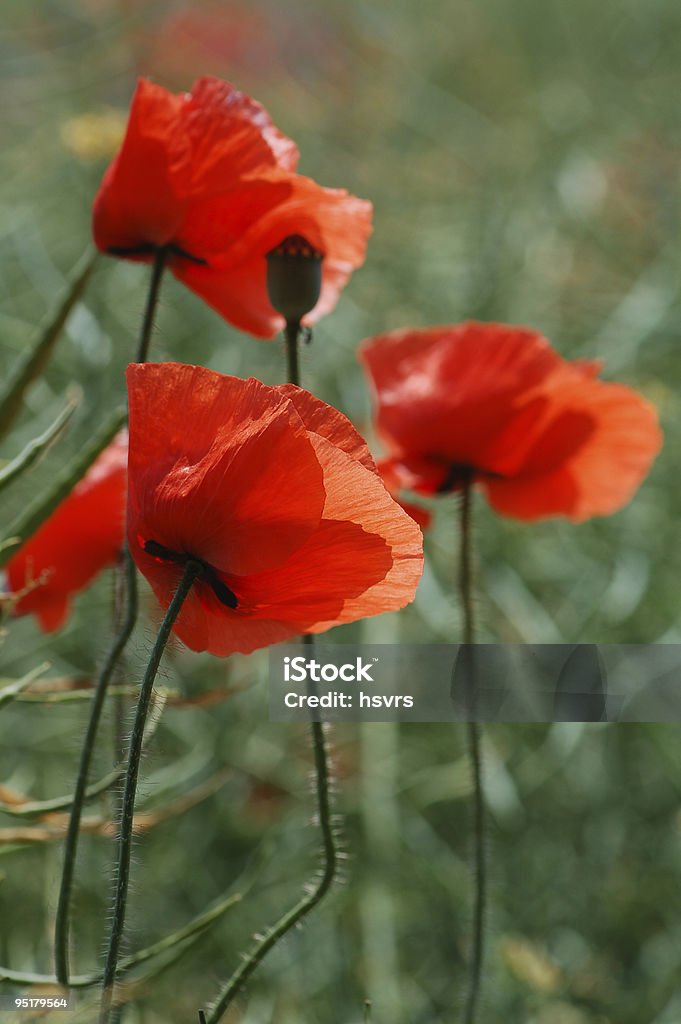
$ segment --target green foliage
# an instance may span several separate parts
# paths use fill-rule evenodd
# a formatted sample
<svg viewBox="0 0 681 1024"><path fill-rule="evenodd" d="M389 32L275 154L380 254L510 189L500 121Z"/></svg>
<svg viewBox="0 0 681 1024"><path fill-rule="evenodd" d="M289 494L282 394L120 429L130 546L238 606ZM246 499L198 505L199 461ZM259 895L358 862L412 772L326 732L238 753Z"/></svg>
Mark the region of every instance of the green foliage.
<svg viewBox="0 0 681 1024"><path fill-rule="evenodd" d="M374 201L377 221L367 261L302 356L305 384L369 432L369 397L354 354L359 339L380 330L476 317L526 323L543 331L566 357L604 358L606 376L640 388L660 409L668 442L652 474L632 504L612 518L579 526L554 520L531 527L500 519L475 502L480 617L484 639L523 642L681 642L678 607L680 491L676 483L679 451L679 81L681 8L670 0L561 3L495 0L350 0L348 4L254 3L283 45L262 57L259 37L219 67L193 67L188 46L174 80L154 40L171 5L67 3L10 4L4 15L3 101L9 114L2 154L3 233L0 239L0 361L24 368L36 325L56 294L69 294L68 275L89 237L89 205L107 160L78 158L61 140L75 115L126 106L140 67L179 90L204 70L221 73L261 100L302 149L301 171ZM490 826L490 940L481 1020L555 1024L674 1024L680 1017L681 859L678 816L681 757L677 726L490 726L484 744ZM337 730L338 810L344 814L345 881L320 914L275 951L241 1002L244 1022L358 1024L368 996L374 1024L456 1019L461 1006L470 923L469 780L461 733L452 727L365 725ZM185 701L168 701L144 767L142 812L171 809L139 838L131 914L130 949L148 949L192 920L251 865L258 879L237 913L222 917L158 984L139 985L125 1024L192 1022L234 969L253 932L282 913L314 867L315 833L308 827L310 754L303 730L267 724L263 655L224 663L175 648L164 670ZM120 424L124 366L133 356L148 274L142 265L102 260L91 286L75 303L55 355L25 391L3 454L10 460L56 419L71 381L84 391L81 411L53 449L3 493L3 521L25 536L73 481ZM18 685L3 707L2 796L49 802L71 792L88 705L82 690L107 648L113 583L104 577L77 599L70 623L58 636L44 637L28 618L5 623L0 698ZM57 838L29 842L25 830L49 825L1 813L0 962L18 971L52 975L50 937L60 859ZM151 358L183 360L274 383L284 376L283 346L240 337L168 274ZM337 639L445 641L459 639L459 614L453 592L455 513L442 501L427 543L429 565L416 602L406 614L339 630ZM95 830L83 837L78 866L74 960L78 973L97 972L108 905L109 836ZM145 616L133 639L117 692L124 712L150 646L155 605L145 591ZM93 779L106 779L120 750L119 716L111 705ZM26 677L49 656L51 680L74 680L76 699L51 699ZM191 794L225 764L231 773L223 785L193 803ZM93 814L110 821L116 791L93 791Z"/></svg>

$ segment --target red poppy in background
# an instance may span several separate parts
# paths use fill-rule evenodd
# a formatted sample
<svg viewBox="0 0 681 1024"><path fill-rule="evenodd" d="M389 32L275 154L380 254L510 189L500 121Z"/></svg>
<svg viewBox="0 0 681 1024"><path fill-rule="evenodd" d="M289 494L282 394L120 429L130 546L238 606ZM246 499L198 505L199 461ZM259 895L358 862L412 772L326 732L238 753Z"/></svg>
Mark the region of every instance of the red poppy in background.
<svg viewBox="0 0 681 1024"><path fill-rule="evenodd" d="M12 604L15 615L35 614L43 630L49 632L58 629L67 618L71 596L86 587L102 569L115 562L123 546L127 465L127 431L122 431L99 457L84 477L41 527L12 557L5 569L11 595L22 595Z"/></svg>
<svg viewBox="0 0 681 1024"><path fill-rule="evenodd" d="M412 601L422 569L421 532L385 490L364 441L341 414L292 384L269 388L258 381L227 377L200 367L167 364L133 364L128 370L130 425L128 536L131 554L164 608L170 604L188 558L203 566L173 629L189 648L218 654L245 653L302 633L316 633L341 623L400 608Z"/></svg>
<svg viewBox="0 0 681 1024"><path fill-rule="evenodd" d="M105 174L93 206L93 234L99 250L123 258L152 262L161 248L174 275L237 327L261 337L272 337L285 323L269 302L266 284L266 255L290 235L302 236L324 257L321 298L305 321L313 322L335 305L340 291L354 269L362 264L371 227L371 204L337 189L326 189L294 173L298 162L298 148L274 126L264 107L229 84L214 78L201 78L189 93L176 95L148 81L140 80L133 98L124 144Z"/></svg>
<svg viewBox="0 0 681 1024"><path fill-rule="evenodd" d="M410 517L424 530L430 527L432 520L432 515L427 509L401 498L399 492L404 488L401 477L392 459L383 459L376 463L377 469L388 491Z"/></svg>
<svg viewBox="0 0 681 1024"><path fill-rule="evenodd" d="M563 360L543 337L527 328L471 322L459 325L397 331L367 340L360 355L371 377L377 402L377 428L390 453L384 470L403 487L429 496L458 490L466 479L476 481L497 511L524 520L563 515L578 522L595 515L611 514L628 502L644 478L663 442L654 408L639 395L623 385L598 380L599 363Z"/></svg>

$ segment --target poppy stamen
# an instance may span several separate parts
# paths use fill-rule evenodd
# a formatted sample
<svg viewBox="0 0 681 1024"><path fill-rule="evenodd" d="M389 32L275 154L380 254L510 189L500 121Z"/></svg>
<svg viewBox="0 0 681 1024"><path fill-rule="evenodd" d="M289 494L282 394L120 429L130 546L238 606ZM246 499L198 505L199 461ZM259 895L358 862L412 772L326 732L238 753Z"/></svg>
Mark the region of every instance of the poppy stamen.
<svg viewBox="0 0 681 1024"><path fill-rule="evenodd" d="M182 564L187 561L188 555L176 552L159 543L154 540L146 540L143 545L144 551L154 557L165 561L169 561Z"/></svg>
<svg viewBox="0 0 681 1024"><path fill-rule="evenodd" d="M475 471L472 467L465 464L455 463L449 466L443 479L437 489L437 494L445 494L455 490L461 489L466 482L472 481Z"/></svg>
<svg viewBox="0 0 681 1024"><path fill-rule="evenodd" d="M111 255L125 258L138 256L153 255L157 252L158 247L153 243L144 242L131 246L114 246L108 247L107 252Z"/></svg>
<svg viewBox="0 0 681 1024"><path fill-rule="evenodd" d="M211 587L215 595L222 604L233 610L238 607L238 601L236 596L232 590L219 578L215 570L210 566L204 563L200 563L204 570L204 579Z"/></svg>
<svg viewBox="0 0 681 1024"><path fill-rule="evenodd" d="M170 243L168 246L168 250L172 255L180 257L196 265L207 266L208 264L208 260L195 255L184 249L175 243Z"/></svg>
<svg viewBox="0 0 681 1024"><path fill-rule="evenodd" d="M209 585L220 602L227 607L233 610L238 607L238 600L235 594L220 578L216 570L206 562L192 554L177 552L152 539L144 542L143 549L147 553L158 559L176 564L183 565L190 561L196 563L200 568L199 578Z"/></svg>
<svg viewBox="0 0 681 1024"><path fill-rule="evenodd" d="M148 242L143 242L136 245L119 247L111 246L106 251L111 255L124 258L140 256L155 256L163 251L171 256L179 257L197 265L208 265L208 261L190 252L173 242L161 246Z"/></svg>

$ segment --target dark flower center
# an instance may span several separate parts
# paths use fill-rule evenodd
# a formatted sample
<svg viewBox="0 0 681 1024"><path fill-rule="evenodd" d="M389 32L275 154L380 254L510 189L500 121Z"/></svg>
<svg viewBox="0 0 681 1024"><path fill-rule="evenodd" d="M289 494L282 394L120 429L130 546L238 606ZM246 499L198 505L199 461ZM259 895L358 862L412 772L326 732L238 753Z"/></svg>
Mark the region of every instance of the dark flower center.
<svg viewBox="0 0 681 1024"><path fill-rule="evenodd" d="M177 552L154 540L146 540L143 546L145 552L160 560L180 565L184 565L191 560L201 567L201 572L198 578L204 581L209 585L220 602L230 609L236 609L238 605L237 597L233 592L220 578L215 568L196 556L190 553Z"/></svg>
<svg viewBox="0 0 681 1024"><path fill-rule="evenodd" d="M124 258L128 258L138 256L155 256L159 251L164 250L168 257L179 257L198 265L207 265L208 261L189 252L175 243L168 243L163 246L159 246L154 243L147 242L143 242L136 245L127 247L121 247L113 246L108 248L107 252L112 255Z"/></svg>
<svg viewBox="0 0 681 1024"><path fill-rule="evenodd" d="M454 463L447 468L445 475L437 488L437 494L445 494L460 489L467 483L472 481L475 475L475 471L473 467L464 464Z"/></svg>
<svg viewBox="0 0 681 1024"><path fill-rule="evenodd" d="M436 494L445 494L462 489L466 483L471 483L476 479L486 478L491 479L503 479L503 475L495 472L478 468L467 464L453 463L447 467L445 475L436 490Z"/></svg>

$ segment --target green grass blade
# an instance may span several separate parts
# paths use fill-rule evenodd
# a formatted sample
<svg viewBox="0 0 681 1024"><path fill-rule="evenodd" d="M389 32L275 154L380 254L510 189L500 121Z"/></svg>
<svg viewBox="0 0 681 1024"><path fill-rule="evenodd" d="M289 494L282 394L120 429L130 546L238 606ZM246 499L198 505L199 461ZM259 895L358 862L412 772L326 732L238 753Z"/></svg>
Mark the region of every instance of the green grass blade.
<svg viewBox="0 0 681 1024"><path fill-rule="evenodd" d="M79 398L70 398L65 407L52 424L42 433L28 443L18 455L0 470L0 491L29 469L46 451L59 436L71 418L79 402Z"/></svg>
<svg viewBox="0 0 681 1024"><path fill-rule="evenodd" d="M8 382L0 395L0 438L6 434L21 409L25 393L32 381L41 374L51 355L70 313L83 294L96 262L97 254L88 252L81 260L73 274L69 288L58 306L47 318L43 325L39 329L37 339L10 373Z"/></svg>
<svg viewBox="0 0 681 1024"><path fill-rule="evenodd" d="M126 422L127 414L125 408L119 408L110 417L91 443L80 454L57 478L49 491L36 499L12 525L5 538L0 543L0 567L4 566L12 556L51 514L54 510L71 492L100 454L108 445Z"/></svg>
<svg viewBox="0 0 681 1024"><path fill-rule="evenodd" d="M50 662L45 662L30 671L25 675L0 689L0 707L10 702L16 698L18 694L29 685L37 678L50 668Z"/></svg>

